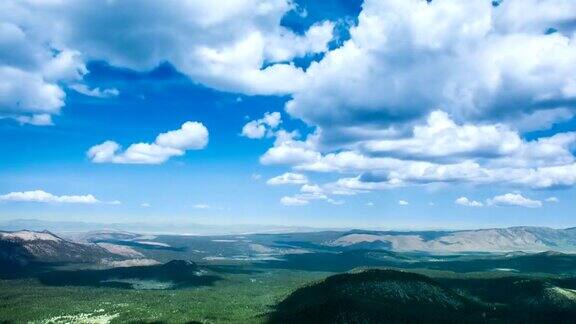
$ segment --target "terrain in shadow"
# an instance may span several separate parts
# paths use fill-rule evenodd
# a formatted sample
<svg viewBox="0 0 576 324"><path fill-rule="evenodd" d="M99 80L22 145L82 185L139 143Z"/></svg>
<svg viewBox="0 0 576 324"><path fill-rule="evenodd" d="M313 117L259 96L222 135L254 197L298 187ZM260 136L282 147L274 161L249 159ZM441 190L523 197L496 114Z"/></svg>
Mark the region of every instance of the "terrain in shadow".
<svg viewBox="0 0 576 324"><path fill-rule="evenodd" d="M131 289L176 289L190 287L211 285L221 278L214 275L210 275L204 270L191 261L174 260L161 265L144 266L124 267L101 270L88 270L56 271L46 272L39 275L40 282L46 285L57 286L80 286L111 287Z"/></svg>
<svg viewBox="0 0 576 324"><path fill-rule="evenodd" d="M277 305L274 312L269 315L269 323L464 323L546 323L553 319L557 323L571 323L576 316L576 295L574 279L554 280L508 277L489 279L452 279L436 280L423 275L401 271L389 270L370 270L361 272L334 275L320 282L298 289Z"/></svg>

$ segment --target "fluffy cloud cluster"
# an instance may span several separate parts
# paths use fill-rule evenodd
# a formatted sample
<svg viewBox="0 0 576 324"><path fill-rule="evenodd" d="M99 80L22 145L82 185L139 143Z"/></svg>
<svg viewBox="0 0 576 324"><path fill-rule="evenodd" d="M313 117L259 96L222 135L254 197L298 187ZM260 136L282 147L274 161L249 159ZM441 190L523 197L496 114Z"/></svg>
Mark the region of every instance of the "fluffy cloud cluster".
<svg viewBox="0 0 576 324"><path fill-rule="evenodd" d="M576 3L564 0L526 1L503 1L499 6L484 0L459 1L455 0L422 1L418 0L365 0L356 26L350 29L351 38L340 47L327 53L321 61L311 65L307 71L306 86L295 92L287 107L289 113L323 129L323 139L328 145L358 138L366 139L385 135L384 129L397 132L399 124L406 123L427 115L431 110L441 108L460 121L532 119L521 124L525 127L541 128L555 119L566 119L574 115L574 99L576 95L576 54L575 25L570 23L576 12ZM535 113L539 113L540 126L537 119L529 118Z"/></svg>
<svg viewBox="0 0 576 324"><path fill-rule="evenodd" d="M487 200L488 205L499 206L519 206L529 208L537 208L542 207L542 202L538 200L533 200L525 197L518 193L507 193L507 194L496 196L492 198Z"/></svg>
<svg viewBox="0 0 576 324"><path fill-rule="evenodd" d="M296 7L290 0L231 0L224 3L193 0L172 3L127 1L6 1L0 2L0 118L11 117L22 123L49 125L65 103L65 86L90 96L107 97L118 95L115 89L90 89L81 83L89 60L103 60L114 66L145 72L166 61L194 81L216 89L247 94L288 95L285 111L316 129L304 139L297 133L279 129L280 114L275 112L245 124L241 135L251 138L276 137L274 145L259 158L264 165L285 165L299 172L334 172L342 175L338 181L320 186L322 193L301 192L284 200L288 205L303 205L316 198L412 185L446 183L498 184L539 189L576 186L576 162L574 155L576 133L569 132L528 140L524 135L527 131L545 129L576 115L576 2L564 0L491 1L487 0L365 0L356 24L350 28L350 38L331 51L328 46L334 35L334 23L319 20L301 35L281 26L282 17ZM209 132L195 123L161 135L152 143L136 143L123 150L111 140L89 149L90 160L101 163L160 163L206 145ZM295 66L293 59L321 53L306 69Z"/></svg>
<svg viewBox="0 0 576 324"><path fill-rule="evenodd" d="M416 125L407 136L393 139L361 141L353 148L331 153L321 153L318 142L318 134L313 134L305 140L299 140L286 131L281 134L290 134L277 137L274 145L260 159L263 164L272 165L286 165L301 171L334 172L360 175L340 179L335 185L342 189L357 190L371 190L386 189L408 185L422 185L436 183L468 182L474 184L485 184L504 183L516 186L535 188L547 188L569 186L576 184L576 160L572 152L576 144L576 133L572 132L558 134L529 141L522 139L519 133L502 124L457 124L443 111L432 111L424 125Z"/></svg>
<svg viewBox="0 0 576 324"><path fill-rule="evenodd" d="M244 125L242 129L241 135L248 138L255 139L259 139L265 136L272 136L275 129L280 125L281 121L281 114L278 112L268 112L264 114L263 118L251 121Z"/></svg>
<svg viewBox="0 0 576 324"><path fill-rule="evenodd" d="M537 189L576 186L576 161L573 154L576 143L576 133L569 132L528 140L523 136L524 132L550 128L556 123L572 119L576 112L576 25L569 22L576 16L576 3L560 0L494 2L481 0L464 1L448 0L365 0L356 25L350 29L350 38L340 47L326 53L322 60L312 63L306 72L305 86L294 92L286 107L288 113L316 128L315 132L301 141L295 133L285 132L259 160L266 165L286 165L298 171L333 172L345 175L339 181L321 186L333 194L346 194L405 186L449 183L494 184ZM460 199L459 204L477 206L482 202Z"/></svg>
<svg viewBox="0 0 576 324"><path fill-rule="evenodd" d="M68 203L91 204L102 203L96 197L90 194L86 195L65 195L59 196L46 192L42 190L33 190L35 191L15 192L11 192L0 196L0 201L25 202L54 203ZM119 202L115 201L109 203L113 204L119 204Z"/></svg>
<svg viewBox="0 0 576 324"><path fill-rule="evenodd" d="M519 193L507 193L502 195L498 195L492 198L486 200L486 206L517 206L529 208L538 208L543 206L543 202L539 200L536 200L528 198ZM479 201L473 200L466 197L461 197L455 200L455 204L470 207L481 207L485 206L485 204ZM550 197L544 200L544 201L548 203L555 203L559 202L558 198L554 197Z"/></svg>
<svg viewBox="0 0 576 324"><path fill-rule="evenodd" d="M296 7L290 0L232 0L225 3L196 0L180 1L167 5L163 2L117 1L29 1L7 0L0 3L0 97L0 118L29 117L58 114L65 103L65 87L69 86L82 94L98 97L116 96L118 91L114 89L90 89L81 83L83 76L88 72L84 63L91 60L103 60L115 66L141 71L150 70L167 61L195 81L217 89L252 94L289 94L304 84L305 72L290 62L293 58L328 51L327 43L333 38L333 23L327 21L314 23L302 36L280 25L282 17Z"/></svg>
<svg viewBox="0 0 576 324"><path fill-rule="evenodd" d="M153 143L141 143L131 144L126 150L122 151L120 145L113 141L108 141L90 148L87 153L92 162L99 163L140 164L160 164L175 156L183 156L187 150L199 150L204 148L208 143L209 134L207 129L202 123L188 121L183 124L180 129L174 130L159 134Z"/></svg>
<svg viewBox="0 0 576 324"><path fill-rule="evenodd" d="M20 26L4 21L0 25L0 118L12 118L23 124L31 124L41 126L52 124L51 116L59 113L64 104L65 94L59 83L79 80L86 72L83 62L79 58L79 53L74 51L66 50L55 52L45 48L35 40L30 40Z"/></svg>
<svg viewBox="0 0 576 324"><path fill-rule="evenodd" d="M481 207L485 205L481 202L474 200L472 200L466 197L460 197L455 200L455 204L456 204L469 207Z"/></svg>
<svg viewBox="0 0 576 324"><path fill-rule="evenodd" d="M431 110L442 108L459 122L468 121L514 119L522 129L548 127L556 121L572 118L576 88L576 49L573 20L576 4L565 0L538 0L493 2L486 0L365 0L357 24L350 28L350 38L337 48L329 50L328 44L334 37L334 22L318 21L301 35L281 25L281 18L296 7L290 0L233 0L222 3L193 0L173 3L126 1L25 1L7 0L0 5L0 39L2 91L2 116L14 116L57 113L64 103L63 82L78 82L86 72L84 61L103 60L113 65L141 71L152 69L162 62L168 62L195 81L220 90L254 94L289 94L292 98L285 108L289 113L321 129L319 140L325 145L336 145L385 136L403 131L403 125L428 115ZM323 52L323 58L303 70L291 63L295 58ZM88 89L84 86L73 86L76 90L89 95L111 96L115 90Z"/></svg>

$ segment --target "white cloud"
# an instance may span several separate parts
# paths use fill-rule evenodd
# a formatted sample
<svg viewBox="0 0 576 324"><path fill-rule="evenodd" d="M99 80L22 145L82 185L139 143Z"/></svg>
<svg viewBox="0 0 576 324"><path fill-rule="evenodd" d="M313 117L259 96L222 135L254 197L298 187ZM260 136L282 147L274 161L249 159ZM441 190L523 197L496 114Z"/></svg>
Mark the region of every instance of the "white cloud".
<svg viewBox="0 0 576 324"><path fill-rule="evenodd" d="M456 183L491 184L505 183L533 188L546 188L572 186L576 184L576 160L572 152L576 144L576 132L559 133L550 137L544 137L528 141L521 138L520 134L503 124L488 124L476 125L455 123L445 112L433 111L423 125L416 124L409 135L395 139L361 141L352 146L337 152L320 153L319 149L324 148L318 141L321 133L313 133L304 140L297 140L293 134L285 131L282 136L278 136L273 146L260 159L262 164L287 165L296 170L305 171L351 173L360 173L362 177L356 177L340 183L340 188L358 190L377 190L409 185L422 185L436 183Z"/></svg>
<svg viewBox="0 0 576 324"><path fill-rule="evenodd" d="M558 203L559 201L560 200L556 197L552 196L553 197L549 197L544 201L551 203Z"/></svg>
<svg viewBox="0 0 576 324"><path fill-rule="evenodd" d="M324 192L324 191L320 186L313 184L305 184L301 187L300 191L304 193L317 194L317 195L325 193Z"/></svg>
<svg viewBox="0 0 576 324"><path fill-rule="evenodd" d="M34 191L15 192L11 192L0 196L0 201L25 202L52 203L67 203L90 204L103 203L94 196L90 194L86 195L65 195L59 196L46 192L42 190L32 190ZM114 202L110 202L110 204L116 204L114 200Z"/></svg>
<svg viewBox="0 0 576 324"><path fill-rule="evenodd" d="M41 115L50 115L59 113L60 109L64 104L65 92L56 85L45 82L41 75L36 74L10 67L4 66L0 66L0 116L4 117L19 118L21 123L26 118L32 120L30 116Z"/></svg>
<svg viewBox="0 0 576 324"><path fill-rule="evenodd" d="M195 0L176 3L169 6L159 2L139 3L136 11L132 1L27 1L6 0L0 6L0 61L5 63L0 71L1 89L0 113L2 117L30 116L36 114L58 114L65 101L64 85L80 84L87 71L84 61L101 60L115 66L141 71L148 71L167 61L193 80L216 89L245 94L286 94L293 97L286 107L288 113L318 128L319 141L326 145L354 144L358 141L379 140L388 141L391 133L399 132L438 109L446 111L459 123L466 125L497 120L525 130L550 126L557 121L572 118L576 93L576 46L574 24L566 23L572 18L576 5L567 0L505 1L497 7L485 0L456 1L452 0L365 0L357 24L350 28L350 39L331 51L327 45L333 38L334 22L318 21L301 35L281 25L282 18L291 11L303 12L290 0L232 0L225 4ZM305 69L295 66L293 59L315 53L326 53L322 58ZM457 155L496 144L476 141L477 148L457 146L448 149ZM99 96L114 95L105 89L71 86L84 93ZM253 124L243 133L254 138L264 136L261 127ZM547 35L542 31L552 26L559 30ZM414 146L420 154L428 154Z"/></svg>
<svg viewBox="0 0 576 324"><path fill-rule="evenodd" d="M334 172L351 175L329 185L344 192L386 190L402 186L441 183L504 184L541 189L576 186L576 160L573 153L576 142L576 133L569 132L528 140L523 137L522 132L550 128L556 123L572 119L576 112L574 103L576 84L576 24L565 24L569 12L575 12L576 4L558 0L505 2L497 7L484 0L465 1L437 0L429 2L415 0L366 0L357 25L351 28L351 39L338 48L327 53L322 60L311 64L306 73L306 86L295 91L286 106L287 112L314 127L315 132L302 141L295 136L279 139L259 160L266 165L287 165L299 171ZM560 31L552 34L543 33L551 25Z"/></svg>
<svg viewBox="0 0 576 324"><path fill-rule="evenodd" d="M207 204L196 204L192 206L194 209L210 209L210 206Z"/></svg>
<svg viewBox="0 0 576 324"><path fill-rule="evenodd" d="M23 115L14 117L12 118L22 124L28 124L36 126L49 126L53 125L52 119L50 114L36 114L29 116Z"/></svg>
<svg viewBox="0 0 576 324"><path fill-rule="evenodd" d="M48 117L42 117L44 121L38 121L38 116L58 115L65 102L65 93L62 88L65 84L79 80L87 73L80 52L59 45L44 38L45 29L32 30L29 24L35 24L36 20L29 17L24 3L8 1L0 4L0 60L0 113L0 118L12 118L24 123L40 126L52 125L46 121Z"/></svg>
<svg viewBox="0 0 576 324"><path fill-rule="evenodd" d="M309 201L298 197L295 197L285 196L280 199L281 204L285 205L286 206L304 206L309 204Z"/></svg>
<svg viewBox="0 0 576 324"><path fill-rule="evenodd" d="M344 175L334 184L320 185L323 190L331 185L329 194L391 189L400 186L445 183L500 184L541 189L576 186L576 161L573 156L576 133L567 132L544 138L526 140L522 132L550 128L556 123L574 118L576 93L576 25L569 23L576 11L576 3L564 0L503 1L498 7L485 0L456 1L452 0L365 0L356 25L350 28L350 39L337 48L328 50L334 27L332 22L317 22L300 35L280 25L283 16L292 10L303 12L290 0L232 0L225 4L191 0L167 6L159 2L139 3L136 11L132 1L5 1L0 4L0 118L12 118L23 124L52 125L52 116L59 114L66 100L65 87L90 95L107 96L118 94L112 89L88 88L83 82L88 60L101 60L118 67L147 72L166 61L193 80L213 88L243 94L287 94L291 99L285 106L287 113L315 128L313 134L299 141L299 134L279 129L280 112L269 113L243 126L242 135L250 138L277 137L274 145L259 160L264 165L286 165L297 171L335 172ZM190 149L203 149L209 137L196 136L198 128L185 128L159 135L154 143L134 143L123 151L118 143L110 140L91 148L88 153L93 162L159 164ZM304 70L296 66L292 60L315 53L326 53ZM546 34L544 30L553 26L558 32Z"/></svg>
<svg viewBox="0 0 576 324"><path fill-rule="evenodd" d="M460 121L493 120L513 120L530 112L574 105L572 92L564 89L571 89L576 71L576 44L573 24L565 24L567 13L576 11L576 5L562 0L528 1L505 1L499 6L492 6L490 1L478 0L467 1L437 0L429 2L417 0L365 0L356 25L350 29L351 38L340 47L327 53L320 62L312 64L306 72L306 85L295 92L287 107L289 113L323 129L323 141L330 142L333 138L351 137L349 132L356 128L355 136L365 137L386 128L419 119L438 107L448 112ZM557 26L560 32L546 35L542 32L551 26ZM525 19L523 13L530 13L532 19Z"/></svg>
<svg viewBox="0 0 576 324"><path fill-rule="evenodd" d="M156 139L155 143L161 146L173 148L181 150L196 150L203 149L208 143L208 129L201 123L188 121L183 124L180 129L174 130L159 134Z"/></svg>
<svg viewBox="0 0 576 324"><path fill-rule="evenodd" d="M255 139L259 139L264 137L266 133L266 127L262 124L260 124L256 121L251 121L244 125L242 129L241 135L248 138Z"/></svg>
<svg viewBox="0 0 576 324"><path fill-rule="evenodd" d="M308 183L308 180L306 176L302 174L288 172L281 175L274 177L270 179L266 182L268 185L276 185L297 184L303 184Z"/></svg>
<svg viewBox="0 0 576 324"><path fill-rule="evenodd" d="M409 205L409 202L404 200L399 200L398 203L400 206L405 206Z"/></svg>
<svg viewBox="0 0 576 324"><path fill-rule="evenodd" d="M141 203L140 206L146 208L152 207L151 206L151 204L147 203Z"/></svg>
<svg viewBox="0 0 576 324"><path fill-rule="evenodd" d="M71 84L69 87L77 92L85 95L88 96L100 98L106 98L118 96L120 92L116 88L106 89L101 89L98 87L91 89L89 89L87 85L83 84Z"/></svg>
<svg viewBox="0 0 576 324"><path fill-rule="evenodd" d="M253 139L259 139L265 136L273 136L273 130L277 128L281 122L281 114L278 112L268 112L260 119L251 121L244 125L241 134L242 136Z"/></svg>
<svg viewBox="0 0 576 324"><path fill-rule="evenodd" d="M487 205L498 206L518 206L530 208L538 208L542 206L542 202L537 200L533 200L525 197L518 193L507 193L507 194L496 196L492 198L487 200Z"/></svg>
<svg viewBox="0 0 576 324"><path fill-rule="evenodd" d="M415 126L412 137L405 139L373 140L365 142L364 147L369 151L374 153L413 158L413 159L448 158L454 156L486 156L490 157L508 155L518 150L522 144L520 137L516 132L510 130L507 126L499 124L478 126L474 125L457 125L444 111L433 111L429 116L425 126Z"/></svg>
<svg viewBox="0 0 576 324"><path fill-rule="evenodd" d="M334 24L328 21L316 22L302 36L281 25L281 18L296 7L290 0L231 0L224 4L196 0L174 3L168 6L160 2L136 3L129 1L28 1L8 0L0 3L0 93L0 117L16 117L43 113L57 115L65 103L64 87L70 84L72 89L89 96L106 97L118 95L116 89L88 88L81 84L83 76L89 72L84 63L91 60L102 60L114 66L141 71L148 71L167 61L196 82L221 90L252 94L287 94L304 85L305 71L290 63L294 58L328 51L327 43L332 39Z"/></svg>
<svg viewBox="0 0 576 324"><path fill-rule="evenodd" d="M313 163L317 161L321 158L321 154L315 151L315 149L312 143L295 140L299 135L297 131L292 132L288 132L284 130L280 130L275 133L276 139L273 147L268 150L260 158L260 162L265 165L292 165L294 166Z"/></svg>
<svg viewBox="0 0 576 324"><path fill-rule="evenodd" d="M159 134L154 143L138 143L130 145L125 151L121 151L120 145L113 141L108 141L90 148L87 153L92 162L99 163L141 164L159 164L163 163L172 157L184 155L186 150L196 150L203 149L208 143L209 132L202 123L189 121L184 123L180 129L174 130Z"/></svg>
<svg viewBox="0 0 576 324"><path fill-rule="evenodd" d="M313 201L323 201L330 204L335 205L341 205L345 203L343 200L336 200L328 196L328 194L335 194L334 192L330 192L319 186L314 184L305 184L300 188L300 192L292 196L286 196L281 199L281 203L285 205L306 205Z"/></svg>
<svg viewBox="0 0 576 324"><path fill-rule="evenodd" d="M482 207L483 205L483 203L475 200L471 200L466 197L460 197L455 200L455 204L456 204L469 207Z"/></svg>
<svg viewBox="0 0 576 324"><path fill-rule="evenodd" d="M371 207L375 205L373 202L368 202L364 205Z"/></svg>

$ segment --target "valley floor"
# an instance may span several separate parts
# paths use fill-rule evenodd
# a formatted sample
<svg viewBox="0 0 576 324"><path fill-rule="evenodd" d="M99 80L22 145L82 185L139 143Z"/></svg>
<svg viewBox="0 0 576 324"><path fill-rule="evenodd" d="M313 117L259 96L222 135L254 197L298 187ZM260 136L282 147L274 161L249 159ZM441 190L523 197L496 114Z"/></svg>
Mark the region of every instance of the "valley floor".
<svg viewBox="0 0 576 324"><path fill-rule="evenodd" d="M86 322L93 323L101 322L124 323L129 321L142 322L163 322L178 323L194 321L205 323L222 323L227 322L250 323L259 323L265 321L266 314L272 311L274 305L286 297L295 289L306 284L326 277L330 273L286 270L274 270L245 274L226 274L223 280L216 282L213 286L172 290L139 290L108 288L80 287L60 287L46 286L34 279L0 280L0 322L18 322L53 323Z"/></svg>

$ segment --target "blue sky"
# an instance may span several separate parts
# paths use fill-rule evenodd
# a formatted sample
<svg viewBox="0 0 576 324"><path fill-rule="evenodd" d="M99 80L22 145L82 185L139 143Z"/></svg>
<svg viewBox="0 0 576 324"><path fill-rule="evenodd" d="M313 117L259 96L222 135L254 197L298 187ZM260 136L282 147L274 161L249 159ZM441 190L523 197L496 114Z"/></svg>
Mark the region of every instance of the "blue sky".
<svg viewBox="0 0 576 324"><path fill-rule="evenodd" d="M576 47L574 38L576 6L553 0L534 2L505 1L495 7L488 1L329 1L237 0L224 7L193 1L174 5L101 2L35 3L8 1L0 6L0 23L0 152L0 221L19 218L97 222L195 222L209 224L268 224L405 229L495 227L516 225L573 226L576 163L574 157L576 138ZM518 19L518 13L528 11L534 14Z"/></svg>

